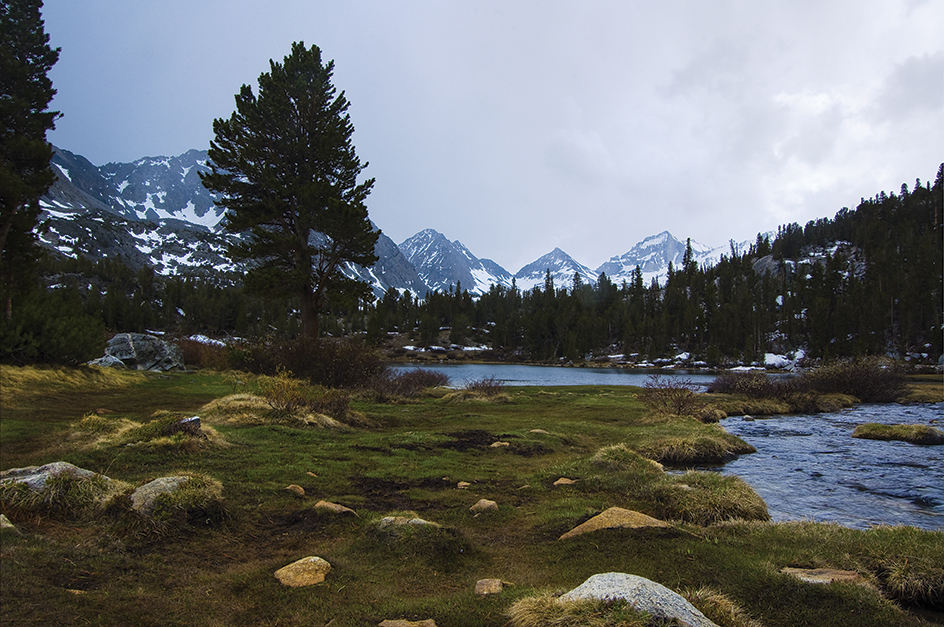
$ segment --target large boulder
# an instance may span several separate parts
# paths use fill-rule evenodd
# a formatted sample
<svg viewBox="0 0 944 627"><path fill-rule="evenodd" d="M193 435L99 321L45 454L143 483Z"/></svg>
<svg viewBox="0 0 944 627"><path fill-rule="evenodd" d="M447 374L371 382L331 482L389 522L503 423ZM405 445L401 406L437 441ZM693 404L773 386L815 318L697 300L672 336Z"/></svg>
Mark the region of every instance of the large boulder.
<svg viewBox="0 0 944 627"><path fill-rule="evenodd" d="M674 620L684 627L718 627L716 623L712 622L683 597L662 585L642 577L623 573L606 573L594 575L573 590L559 597L563 601L583 599L606 600L625 600L637 610L647 612L658 620L668 622Z"/></svg>
<svg viewBox="0 0 944 627"><path fill-rule="evenodd" d="M52 478L62 476L74 479L88 479L99 477L107 481L109 478L94 472L80 468L68 462L59 461L39 466L31 466L0 471L0 485L10 483L16 483L25 485L34 492L41 492L46 486L47 481Z"/></svg>
<svg viewBox="0 0 944 627"><path fill-rule="evenodd" d="M88 362L92 365L98 365L108 367L123 367L139 370L154 370L163 371L184 369L183 355L180 347L175 344L163 340L153 335L134 333L123 333L115 335L107 344L104 357Z"/></svg>

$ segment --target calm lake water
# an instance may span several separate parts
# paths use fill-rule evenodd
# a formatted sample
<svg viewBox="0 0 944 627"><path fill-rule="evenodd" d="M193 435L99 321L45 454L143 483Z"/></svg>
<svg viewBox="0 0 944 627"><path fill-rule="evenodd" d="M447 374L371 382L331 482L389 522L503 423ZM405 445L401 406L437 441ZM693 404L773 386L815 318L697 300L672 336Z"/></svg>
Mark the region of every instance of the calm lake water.
<svg viewBox="0 0 944 627"><path fill-rule="evenodd" d="M857 424L872 422L895 424L926 424L933 420L944 429L944 404L909 406L885 404L865 405L835 413L758 418L732 417L722 421L723 428L753 445L759 452L741 457L722 466L696 468L740 476L760 494L774 520L814 520L820 522L833 522L857 529L881 524L905 525L934 530L944 530L944 447L857 439L850 437ZM397 365L403 369L419 367L448 374L453 386L462 387L465 383L493 376L509 385L560 386L567 385L621 385L644 386L652 374L681 377L702 388L716 378L714 374L665 370L644 371L614 368L577 368L518 365L438 364L418 366Z"/></svg>
<svg viewBox="0 0 944 627"><path fill-rule="evenodd" d="M450 386L461 387L470 382L492 377L510 386L562 386L585 385L611 385L644 386L651 375L677 376L690 381L697 387L703 387L715 379L716 375L680 370L563 367L501 364L455 364L409 365L397 364L394 368L404 370L419 368L443 373L450 377Z"/></svg>

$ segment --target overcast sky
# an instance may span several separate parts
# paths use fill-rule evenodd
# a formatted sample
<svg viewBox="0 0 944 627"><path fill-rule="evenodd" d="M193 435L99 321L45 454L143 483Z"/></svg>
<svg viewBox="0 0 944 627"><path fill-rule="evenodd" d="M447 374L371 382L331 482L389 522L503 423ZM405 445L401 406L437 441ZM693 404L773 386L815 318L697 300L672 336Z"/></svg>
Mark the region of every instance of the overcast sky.
<svg viewBox="0 0 944 627"><path fill-rule="evenodd" d="M208 148L214 118L230 116L241 84L257 85L258 75L289 54L293 40L317 45L335 62L334 85L348 96L357 152L377 181L367 204L372 220L397 243L428 227L513 271L558 246L592 269L661 230L711 246L749 239L784 224L829 216L881 191L897 192L903 182L932 181L944 156L944 5L941 0L690 0L651 2L616 0L321 1L317 0L47 0L43 12L51 43L63 50L51 76L58 93L51 107L64 113L49 140L100 165Z"/></svg>

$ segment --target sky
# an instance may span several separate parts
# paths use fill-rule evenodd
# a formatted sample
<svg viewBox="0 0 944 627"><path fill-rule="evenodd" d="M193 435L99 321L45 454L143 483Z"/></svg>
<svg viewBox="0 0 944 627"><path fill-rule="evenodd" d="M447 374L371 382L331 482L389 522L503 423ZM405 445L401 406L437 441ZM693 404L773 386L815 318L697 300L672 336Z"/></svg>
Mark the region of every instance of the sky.
<svg viewBox="0 0 944 627"><path fill-rule="evenodd" d="M43 15L52 46L62 49L50 76L58 92L50 107L63 113L48 140L99 165L209 148L214 118L229 118L235 107L234 95L287 55L294 41L320 46L324 60L335 60L333 84L348 97L357 153L377 182L367 202L370 218L397 244L429 227L513 272L557 247L592 269L662 230L712 247L750 240L783 224L827 218L876 194L934 180L944 152L944 0L661 0L438 0L160 0L46 0Z"/></svg>

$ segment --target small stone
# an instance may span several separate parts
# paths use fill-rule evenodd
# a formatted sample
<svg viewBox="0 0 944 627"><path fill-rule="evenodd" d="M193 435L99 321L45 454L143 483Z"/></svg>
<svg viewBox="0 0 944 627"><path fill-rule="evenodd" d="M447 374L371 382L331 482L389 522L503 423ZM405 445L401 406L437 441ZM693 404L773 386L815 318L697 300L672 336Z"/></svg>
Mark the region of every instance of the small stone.
<svg viewBox="0 0 944 627"><path fill-rule="evenodd" d="M357 513L352 509L339 504L338 504L322 500L315 504L314 508L317 510L338 514L352 514L357 516Z"/></svg>
<svg viewBox="0 0 944 627"><path fill-rule="evenodd" d="M509 442L499 441L498 441L491 443L490 448L497 448L510 447L510 443Z"/></svg>
<svg viewBox="0 0 944 627"><path fill-rule="evenodd" d="M378 624L378 627L438 627L433 619L429 619L418 621L410 621L402 619L387 619Z"/></svg>
<svg viewBox="0 0 944 627"><path fill-rule="evenodd" d="M477 581L475 588L475 594L482 596L493 594L497 594L501 592L503 587L502 581L499 579L485 579Z"/></svg>
<svg viewBox="0 0 944 627"><path fill-rule="evenodd" d="M549 435L549 432L545 430L541 429L534 429L530 430L530 433L540 434Z"/></svg>
<svg viewBox="0 0 944 627"><path fill-rule="evenodd" d="M331 565L325 560L319 557L313 556L300 559L278 570L273 575L284 585L292 587L301 587L321 583L331 569Z"/></svg>
<svg viewBox="0 0 944 627"><path fill-rule="evenodd" d="M553 486L568 485L572 485L576 483L576 480L571 479L562 477L554 482Z"/></svg>
<svg viewBox="0 0 944 627"><path fill-rule="evenodd" d="M300 485L293 484L286 487L285 490L291 492L301 497L305 496L305 490Z"/></svg>
<svg viewBox="0 0 944 627"><path fill-rule="evenodd" d="M308 471L305 473L309 476L317 478L318 476L318 475L310 471Z"/></svg>
<svg viewBox="0 0 944 627"><path fill-rule="evenodd" d="M498 506L497 502L491 500L485 499L480 499L477 503L470 507L470 511L474 512L493 511L498 511Z"/></svg>
<svg viewBox="0 0 944 627"><path fill-rule="evenodd" d="M461 481L457 483L457 488L460 489L466 489L470 487L471 483L463 481Z"/></svg>

